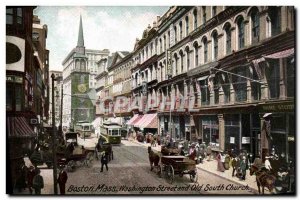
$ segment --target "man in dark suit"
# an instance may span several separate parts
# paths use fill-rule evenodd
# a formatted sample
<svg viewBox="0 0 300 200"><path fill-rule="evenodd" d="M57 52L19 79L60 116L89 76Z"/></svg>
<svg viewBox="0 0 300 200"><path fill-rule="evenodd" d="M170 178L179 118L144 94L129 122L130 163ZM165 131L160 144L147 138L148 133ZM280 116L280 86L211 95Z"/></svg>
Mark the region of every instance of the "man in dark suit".
<svg viewBox="0 0 300 200"><path fill-rule="evenodd" d="M60 168L62 169L60 170L57 182L58 182L60 190L60 194L64 194L63 195L65 194L65 188L68 177L66 170L64 168Z"/></svg>
<svg viewBox="0 0 300 200"><path fill-rule="evenodd" d="M107 167L108 159L108 155L106 151L103 155L102 153L101 160L101 172L103 172L103 166L105 165L108 172L108 165Z"/></svg>

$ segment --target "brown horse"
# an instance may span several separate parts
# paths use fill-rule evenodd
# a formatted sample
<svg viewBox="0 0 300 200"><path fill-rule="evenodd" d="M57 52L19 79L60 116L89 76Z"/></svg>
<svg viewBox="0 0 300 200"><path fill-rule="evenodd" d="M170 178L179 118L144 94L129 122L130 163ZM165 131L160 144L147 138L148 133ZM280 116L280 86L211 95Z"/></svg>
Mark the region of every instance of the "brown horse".
<svg viewBox="0 0 300 200"><path fill-rule="evenodd" d="M258 188L259 194L261 194L260 187L262 187L262 194L264 194L264 188L266 187L268 188L270 192L272 192L274 188L276 177L275 175L271 174L266 170L268 169L260 169L254 165L253 164L250 168L250 175L252 176L254 173L256 176L256 180Z"/></svg>
<svg viewBox="0 0 300 200"><path fill-rule="evenodd" d="M153 170L153 163L155 167L158 167L158 164L160 159L159 155L152 150L150 146L148 148L149 159L150 163L151 171Z"/></svg>

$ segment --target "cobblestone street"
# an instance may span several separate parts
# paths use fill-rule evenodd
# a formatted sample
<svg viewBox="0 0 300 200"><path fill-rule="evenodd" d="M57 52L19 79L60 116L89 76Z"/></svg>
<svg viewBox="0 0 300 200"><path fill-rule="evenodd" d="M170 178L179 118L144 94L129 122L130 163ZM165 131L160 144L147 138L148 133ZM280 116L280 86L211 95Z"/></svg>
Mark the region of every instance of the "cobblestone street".
<svg viewBox="0 0 300 200"><path fill-rule="evenodd" d="M177 174L172 185L168 183L166 179L157 177L159 176L155 172L150 171L148 156L146 147L140 145L130 141L123 140L121 146L113 146L114 158L108 165L110 170L101 172L100 173L101 165L99 161L95 160L92 168L82 167L73 172L68 174L69 177L66 188L67 194L148 194L229 194L253 194L254 192L244 187L234 190L236 188L240 185L198 169L198 183L191 183L188 175L180 177ZM141 188L145 190L144 192L140 192ZM182 191L169 191L175 189ZM155 192L151 191L155 186Z"/></svg>

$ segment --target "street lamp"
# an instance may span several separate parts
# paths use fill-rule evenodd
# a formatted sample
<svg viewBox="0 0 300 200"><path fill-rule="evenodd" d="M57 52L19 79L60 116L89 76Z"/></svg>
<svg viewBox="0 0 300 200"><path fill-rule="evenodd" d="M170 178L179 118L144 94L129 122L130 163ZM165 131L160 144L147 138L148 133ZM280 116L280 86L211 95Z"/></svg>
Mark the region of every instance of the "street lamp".
<svg viewBox="0 0 300 200"><path fill-rule="evenodd" d="M52 81L52 144L53 162L53 174L54 190L54 194L58 194L57 185L57 167L56 150L56 135L55 118L55 114L54 91L54 87L55 75L52 73L51 77Z"/></svg>

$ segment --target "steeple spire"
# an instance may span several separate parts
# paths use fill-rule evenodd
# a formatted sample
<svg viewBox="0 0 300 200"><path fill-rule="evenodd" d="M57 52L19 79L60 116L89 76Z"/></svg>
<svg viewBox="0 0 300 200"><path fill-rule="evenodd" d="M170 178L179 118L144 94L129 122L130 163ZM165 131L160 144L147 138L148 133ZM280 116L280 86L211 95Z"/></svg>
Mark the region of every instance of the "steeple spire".
<svg viewBox="0 0 300 200"><path fill-rule="evenodd" d="M82 21L82 17L80 14L80 20L79 29L78 38L77 47L84 47L84 41L83 32Z"/></svg>

